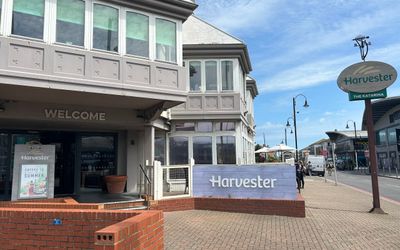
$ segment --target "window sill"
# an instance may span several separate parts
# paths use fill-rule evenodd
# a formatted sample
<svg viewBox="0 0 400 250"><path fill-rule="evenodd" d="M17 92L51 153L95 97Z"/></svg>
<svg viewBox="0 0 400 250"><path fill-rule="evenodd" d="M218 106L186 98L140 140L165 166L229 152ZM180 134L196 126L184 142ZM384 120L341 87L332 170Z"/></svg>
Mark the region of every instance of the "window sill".
<svg viewBox="0 0 400 250"><path fill-rule="evenodd" d="M27 40L36 42L45 43L43 39L41 39L29 37L18 35L12 34L8 37L12 38L19 39L26 41Z"/></svg>

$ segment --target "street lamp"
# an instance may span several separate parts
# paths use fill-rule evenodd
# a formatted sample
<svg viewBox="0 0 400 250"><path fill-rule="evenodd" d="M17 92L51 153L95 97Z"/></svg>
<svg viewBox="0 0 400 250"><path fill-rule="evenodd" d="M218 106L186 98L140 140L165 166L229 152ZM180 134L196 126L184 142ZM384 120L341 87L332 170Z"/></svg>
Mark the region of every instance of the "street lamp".
<svg viewBox="0 0 400 250"><path fill-rule="evenodd" d="M290 129L290 134L293 134L293 131L289 122L289 118L290 119L294 120L292 119L294 118L290 117L287 119L287 122L285 128L285 145L288 145L287 140L287 127L288 129L290 126L291 131Z"/></svg>
<svg viewBox="0 0 400 250"><path fill-rule="evenodd" d="M356 144L355 142L357 138L356 125L355 121L352 120L348 120L346 124L346 129L349 129L349 122L353 122L354 132L355 138L353 144L355 157L356 169L359 170L358 161L357 151L356 148Z"/></svg>
<svg viewBox="0 0 400 250"><path fill-rule="evenodd" d="M307 108L308 107L309 107L306 96L302 94L299 94L294 97L293 97L292 101L293 107L293 121L294 125L295 141L295 148L296 152L295 156L295 161L298 162L298 153L297 136L297 132L296 115L296 98L300 96L302 96L305 100L303 107ZM290 125L290 124L288 120L286 126Z"/></svg>

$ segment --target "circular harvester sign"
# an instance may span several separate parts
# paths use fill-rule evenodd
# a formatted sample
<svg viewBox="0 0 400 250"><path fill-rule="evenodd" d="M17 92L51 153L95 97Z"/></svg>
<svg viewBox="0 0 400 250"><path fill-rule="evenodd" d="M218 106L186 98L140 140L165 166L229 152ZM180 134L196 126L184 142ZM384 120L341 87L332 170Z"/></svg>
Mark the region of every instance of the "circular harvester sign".
<svg viewBox="0 0 400 250"><path fill-rule="evenodd" d="M370 61L366 62L362 62L354 64L348 67L342 71L337 80L337 83L340 89L341 89L345 92L368 93L375 92L382 90L388 87L396 81L397 75L395 68L388 64L382 62L374 61Z"/></svg>

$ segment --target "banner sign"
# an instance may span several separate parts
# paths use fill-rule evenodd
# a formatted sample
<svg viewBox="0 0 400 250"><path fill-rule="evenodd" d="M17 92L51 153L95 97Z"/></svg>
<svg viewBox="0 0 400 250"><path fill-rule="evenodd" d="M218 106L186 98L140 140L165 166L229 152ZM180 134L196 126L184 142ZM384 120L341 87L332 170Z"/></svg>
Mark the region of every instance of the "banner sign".
<svg viewBox="0 0 400 250"><path fill-rule="evenodd" d="M376 92L365 93L361 93L349 92L349 101L363 100L368 99L374 99L383 98L387 97L387 93L386 89L381 90Z"/></svg>
<svg viewBox="0 0 400 250"><path fill-rule="evenodd" d="M41 145L35 144L31 145L23 144L15 144L13 173L12 200L24 199L53 198L54 196L54 174L55 152L55 145Z"/></svg>
<svg viewBox="0 0 400 250"><path fill-rule="evenodd" d="M240 198L245 199L249 198L258 199L278 199L295 200L297 196L295 170L294 166L288 164L272 165L243 165L239 166L213 165L195 165L193 168L193 193L194 197L236 198Z"/></svg>

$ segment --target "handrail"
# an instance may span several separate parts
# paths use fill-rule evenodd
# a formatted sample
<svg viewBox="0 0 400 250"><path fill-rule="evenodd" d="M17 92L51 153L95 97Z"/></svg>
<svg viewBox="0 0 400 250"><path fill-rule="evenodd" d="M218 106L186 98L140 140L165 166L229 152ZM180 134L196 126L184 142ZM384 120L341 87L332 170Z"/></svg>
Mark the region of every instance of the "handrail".
<svg viewBox="0 0 400 250"><path fill-rule="evenodd" d="M151 184L151 181L147 175L141 164L139 164L141 170L149 183Z"/></svg>

